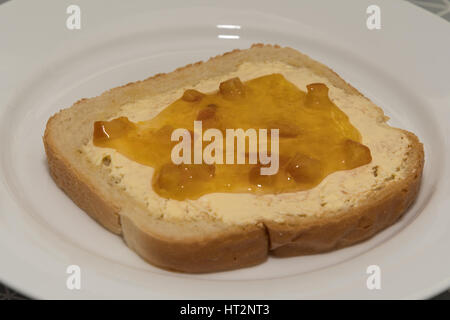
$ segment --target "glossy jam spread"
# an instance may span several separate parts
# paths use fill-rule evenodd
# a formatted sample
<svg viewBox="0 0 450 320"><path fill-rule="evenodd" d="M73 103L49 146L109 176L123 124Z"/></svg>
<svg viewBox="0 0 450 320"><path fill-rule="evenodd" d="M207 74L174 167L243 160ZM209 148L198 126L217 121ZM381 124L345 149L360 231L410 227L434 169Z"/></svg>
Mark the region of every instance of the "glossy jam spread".
<svg viewBox="0 0 450 320"><path fill-rule="evenodd" d="M320 83L309 84L306 92L299 89L280 74L270 74L242 83L237 77L221 83L217 92L209 94L202 93L194 90L186 90L181 98L175 101L151 120L133 123L123 116L109 121L99 121L94 124L94 145L98 147L106 147L114 149L131 160L155 168L152 184L155 192L163 197L180 200L187 199L195 199L205 194L216 192L272 194L305 190L316 186L328 175L336 171L352 169L367 164L371 161L370 149L361 144L361 135L349 121L348 117L329 99L327 86ZM225 150L225 129L257 129L279 129L279 172L272 175L261 175L261 164L225 164L174 164L171 158L171 151L180 141L171 141L171 133L178 128L186 128L190 133L192 141L203 138L193 134L195 120L202 120L203 132L209 128L217 128L223 133ZM209 142L203 141L203 148L207 147ZM270 140L267 144L270 150Z"/></svg>

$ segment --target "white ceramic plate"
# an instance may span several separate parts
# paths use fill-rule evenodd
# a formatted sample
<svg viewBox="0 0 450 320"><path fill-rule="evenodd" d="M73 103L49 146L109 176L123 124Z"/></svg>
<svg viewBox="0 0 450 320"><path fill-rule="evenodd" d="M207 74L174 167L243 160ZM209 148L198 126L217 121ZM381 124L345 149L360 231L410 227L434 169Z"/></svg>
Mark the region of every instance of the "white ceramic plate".
<svg viewBox="0 0 450 320"><path fill-rule="evenodd" d="M450 67L450 24L404 1L298 1L294 2L266 1L182 1L153 3L149 1L26 1L14 0L0 6L0 180L0 279L23 293L40 298L275 298L425 298L450 287L450 175L449 171ZM385 110L393 124L415 132L425 145L426 163L422 187L418 200L401 221L370 240L358 245L326 254L285 259L270 258L267 262L256 267L228 272L198 275L172 273L148 265L127 248L121 239L99 226L78 208L55 186L48 173L41 137L48 117L79 99L98 95L107 89L163 72L237 48L247 48L254 42L274 43L294 47L329 66ZM382 29L371 31L366 28L366 8L372 4L380 5ZM73 264L81 266L81 291L66 289L66 267ZM66 9L72 3L81 7L81 30L66 29ZM366 268L374 264L381 267L381 290L368 290ZM216 25L236 25L239 29L219 29Z"/></svg>

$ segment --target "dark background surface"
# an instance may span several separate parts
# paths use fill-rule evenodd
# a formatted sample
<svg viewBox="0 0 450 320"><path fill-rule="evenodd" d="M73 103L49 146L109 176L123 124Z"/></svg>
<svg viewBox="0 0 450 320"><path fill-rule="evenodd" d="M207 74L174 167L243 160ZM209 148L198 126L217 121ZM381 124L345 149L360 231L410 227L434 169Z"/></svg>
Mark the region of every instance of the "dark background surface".
<svg viewBox="0 0 450 320"><path fill-rule="evenodd" d="M450 4L444 0L406 0L425 9L445 19L445 20L450 21ZM29 298L8 287L1 283L0 284L0 300L25 300ZM440 300L450 300L450 290L446 290L446 291L431 299ZM5 2L10 0L0 0L0 5ZM403 1L401 0L395 0L398 1Z"/></svg>

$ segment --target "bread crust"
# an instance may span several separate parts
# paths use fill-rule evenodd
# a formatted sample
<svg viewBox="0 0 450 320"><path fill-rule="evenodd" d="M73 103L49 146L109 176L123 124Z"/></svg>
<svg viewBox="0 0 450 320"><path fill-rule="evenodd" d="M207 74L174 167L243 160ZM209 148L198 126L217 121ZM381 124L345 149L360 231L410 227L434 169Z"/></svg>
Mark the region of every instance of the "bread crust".
<svg viewBox="0 0 450 320"><path fill-rule="evenodd" d="M178 239L167 237L145 227L130 215L121 213L121 204L101 192L90 179L76 168L58 146L54 129L59 113L48 120L43 139L50 173L56 183L76 204L107 229L114 233L122 235L127 245L149 262L157 266L171 270L193 273L212 272L246 267L261 263L271 254L281 257L320 253L348 246L363 241L396 222L413 202L419 191L424 162L423 146L415 135L409 132L402 130L411 142L407 161L409 176L391 184L387 187L372 194L354 207L322 217L313 216L301 217L289 217L285 222L266 221L243 227L234 227L205 237ZM305 64L327 76L333 83L352 94L362 95L327 67L303 55ZM242 51L235 50L209 60L213 61L227 56L237 58ZM204 62L200 62L175 70L172 74L176 74L191 68L199 67ZM280 49L280 47L256 44L250 50L264 48ZM144 81L155 81L166 74L159 74ZM120 88L136 85L142 82L138 82ZM288 47L280 50L293 50Z"/></svg>
<svg viewBox="0 0 450 320"><path fill-rule="evenodd" d="M101 196L94 186L87 182L79 172L73 168L71 164L61 153L57 148L53 138L55 137L51 133L52 122L56 119L56 115L49 119L43 139L46 153L49 171L54 181L72 200L78 206L90 215L95 220L108 230L116 234L122 234L119 213L118 215L119 208L110 201Z"/></svg>
<svg viewBox="0 0 450 320"><path fill-rule="evenodd" d="M157 237L143 230L131 219L124 215L121 220L124 239L128 246L134 250L147 261L155 265L169 270L193 273L202 273L228 270L252 266L263 262L267 259L269 250L268 245L268 235L262 227L258 226L249 226L242 230L237 230L217 237L202 239L202 238L192 241L178 241L171 239L165 239Z"/></svg>

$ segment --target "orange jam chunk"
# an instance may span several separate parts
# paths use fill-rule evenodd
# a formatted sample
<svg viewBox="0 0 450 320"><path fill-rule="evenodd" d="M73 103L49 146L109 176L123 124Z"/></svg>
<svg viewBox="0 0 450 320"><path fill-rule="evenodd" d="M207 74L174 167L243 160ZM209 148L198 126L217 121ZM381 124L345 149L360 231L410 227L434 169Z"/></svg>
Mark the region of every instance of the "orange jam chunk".
<svg viewBox="0 0 450 320"><path fill-rule="evenodd" d="M273 194L306 190L318 185L326 176L336 171L353 169L371 162L371 154L369 149L361 143L361 136L357 129L351 124L348 117L329 99L327 85L319 83L314 83L307 86L307 92L302 91L280 74L271 74L243 82L237 77L221 83L217 92L207 94L191 89L185 91L181 98L175 101L150 120L132 123L125 116L108 121L97 121L94 125L94 146L114 149L131 160L155 168L152 184L154 191L162 197L180 200L189 199L196 199L205 194L219 192ZM203 137L194 135L194 121L202 121L203 132L210 128L218 129L223 135L223 143L220 149L226 150L225 139L227 129L262 129L279 129L279 154L271 154L279 158L279 170L273 175L261 175L261 169L270 165L259 163L249 163L251 152L247 143L245 164L230 164L225 162L225 151L223 155L223 162L210 164L202 163L194 164L194 149L192 148L190 163L174 164L171 158L171 151L180 141L171 141L171 134L175 129L184 128L188 130L192 147L195 140ZM270 155L271 137L268 133L267 144ZM202 145L203 151L211 141L203 141Z"/></svg>

